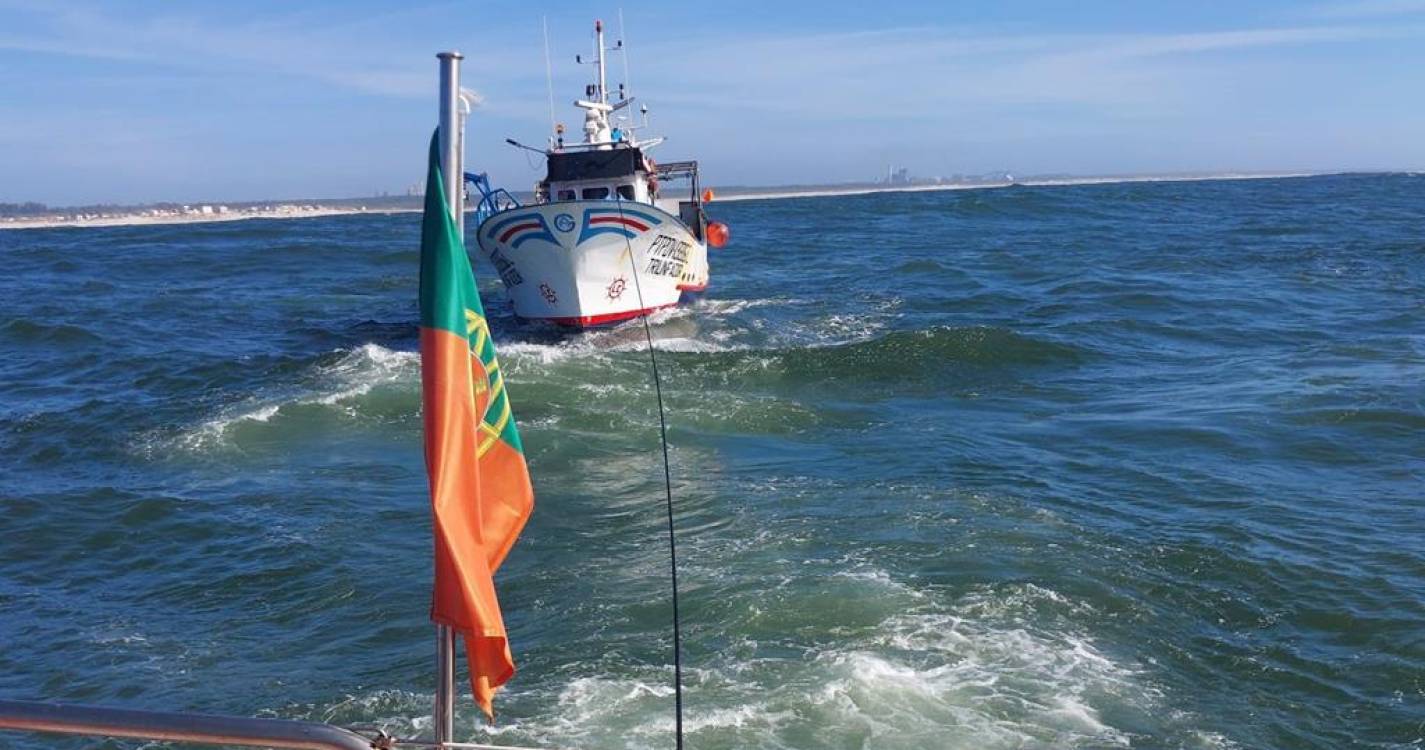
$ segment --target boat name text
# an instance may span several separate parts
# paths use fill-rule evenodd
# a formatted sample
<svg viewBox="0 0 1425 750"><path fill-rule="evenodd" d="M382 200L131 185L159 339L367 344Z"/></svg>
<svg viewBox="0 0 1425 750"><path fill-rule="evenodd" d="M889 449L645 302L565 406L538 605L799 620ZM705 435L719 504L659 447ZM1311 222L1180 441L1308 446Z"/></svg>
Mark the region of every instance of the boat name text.
<svg viewBox="0 0 1425 750"><path fill-rule="evenodd" d="M650 274L676 277L681 276L684 266L688 259L688 252L691 247L690 243L675 238L659 234L650 246L647 254L650 258L646 270Z"/></svg>
<svg viewBox="0 0 1425 750"><path fill-rule="evenodd" d="M519 285L523 282L523 278L512 262L507 259L500 250L496 249L490 253L490 258L497 271L506 287L511 287Z"/></svg>

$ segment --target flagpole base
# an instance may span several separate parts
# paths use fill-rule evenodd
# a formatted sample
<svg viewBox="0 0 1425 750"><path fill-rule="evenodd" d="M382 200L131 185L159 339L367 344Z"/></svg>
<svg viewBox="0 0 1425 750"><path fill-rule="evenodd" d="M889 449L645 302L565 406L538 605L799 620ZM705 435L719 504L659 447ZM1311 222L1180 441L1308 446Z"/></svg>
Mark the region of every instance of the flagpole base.
<svg viewBox="0 0 1425 750"><path fill-rule="evenodd" d="M454 632L450 627L443 625L436 625L437 644L436 651L436 672L437 678L433 719L435 741L440 744L454 741L453 733L455 696L455 643Z"/></svg>

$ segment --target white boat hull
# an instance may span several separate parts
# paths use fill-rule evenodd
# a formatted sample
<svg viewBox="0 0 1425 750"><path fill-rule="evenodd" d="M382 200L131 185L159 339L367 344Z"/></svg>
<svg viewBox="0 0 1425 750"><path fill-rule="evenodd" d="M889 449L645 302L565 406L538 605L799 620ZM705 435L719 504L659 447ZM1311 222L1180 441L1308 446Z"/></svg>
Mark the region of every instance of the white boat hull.
<svg viewBox="0 0 1425 750"><path fill-rule="evenodd" d="M677 304L686 293L701 291L708 283L707 249L679 219L657 208L643 203L620 201L567 201L509 209L490 216L475 230L479 246L498 271L519 317L582 327L613 323Z"/></svg>

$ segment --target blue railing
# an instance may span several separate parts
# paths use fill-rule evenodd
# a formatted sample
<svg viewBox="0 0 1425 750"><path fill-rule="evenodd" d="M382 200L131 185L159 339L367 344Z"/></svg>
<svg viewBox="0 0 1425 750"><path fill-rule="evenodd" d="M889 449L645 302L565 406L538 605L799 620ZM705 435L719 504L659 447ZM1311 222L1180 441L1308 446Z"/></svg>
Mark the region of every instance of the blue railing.
<svg viewBox="0 0 1425 750"><path fill-rule="evenodd" d="M475 212L474 220L477 226L487 218L497 212L520 206L520 202L503 188L492 188L487 173L475 173L465 172L464 177L466 183L473 185L480 195L479 200L474 202Z"/></svg>

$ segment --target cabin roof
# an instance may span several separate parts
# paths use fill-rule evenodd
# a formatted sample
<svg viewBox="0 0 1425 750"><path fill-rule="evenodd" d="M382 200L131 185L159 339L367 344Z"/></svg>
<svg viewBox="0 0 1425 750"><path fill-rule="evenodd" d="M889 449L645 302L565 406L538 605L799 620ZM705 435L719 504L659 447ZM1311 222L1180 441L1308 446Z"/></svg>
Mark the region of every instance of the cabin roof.
<svg viewBox="0 0 1425 750"><path fill-rule="evenodd" d="M567 182L584 180L611 179L631 176L643 168L643 157L640 148L623 146L605 150L558 152L548 154L547 165L548 170L546 179L551 182Z"/></svg>

